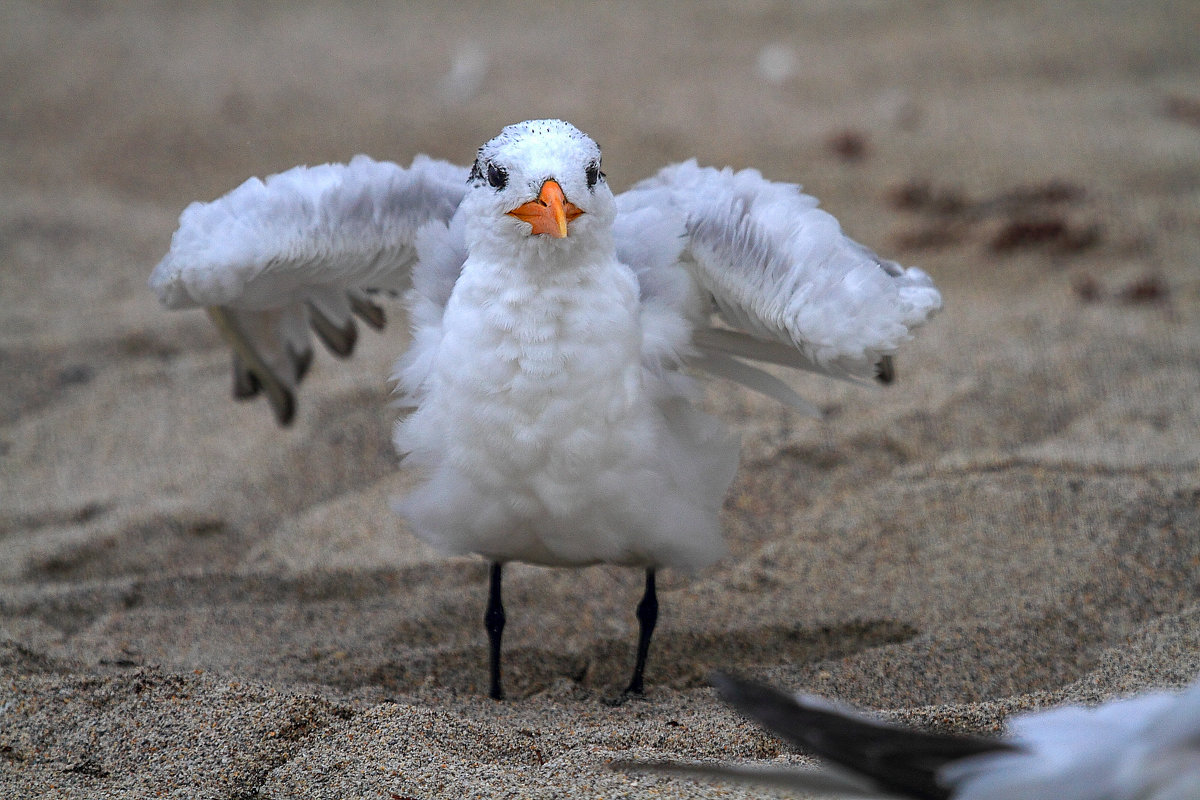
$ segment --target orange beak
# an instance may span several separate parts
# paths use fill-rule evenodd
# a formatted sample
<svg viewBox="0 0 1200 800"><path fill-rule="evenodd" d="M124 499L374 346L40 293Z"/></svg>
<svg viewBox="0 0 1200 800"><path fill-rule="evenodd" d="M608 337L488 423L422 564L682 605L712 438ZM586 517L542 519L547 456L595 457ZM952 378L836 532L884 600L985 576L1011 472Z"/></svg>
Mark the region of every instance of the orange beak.
<svg viewBox="0 0 1200 800"><path fill-rule="evenodd" d="M547 234L555 238L565 238L568 234L567 223L585 213L567 200L559 184L555 180L549 179L542 185L538 199L524 204L506 213L533 226L530 235Z"/></svg>

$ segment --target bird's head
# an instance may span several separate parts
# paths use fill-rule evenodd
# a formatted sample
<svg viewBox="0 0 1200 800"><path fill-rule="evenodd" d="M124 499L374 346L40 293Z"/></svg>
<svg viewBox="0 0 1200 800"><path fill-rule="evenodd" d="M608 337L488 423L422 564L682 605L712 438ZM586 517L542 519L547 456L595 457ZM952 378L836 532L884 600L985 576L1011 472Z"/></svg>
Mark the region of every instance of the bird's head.
<svg viewBox="0 0 1200 800"><path fill-rule="evenodd" d="M535 120L511 125L480 148L469 177L470 189L464 201L468 241L484 238L496 242L513 242L522 250L531 243L539 250L566 249L609 232L616 213L615 202L601 169L601 151L594 141L569 123L556 120Z"/></svg>

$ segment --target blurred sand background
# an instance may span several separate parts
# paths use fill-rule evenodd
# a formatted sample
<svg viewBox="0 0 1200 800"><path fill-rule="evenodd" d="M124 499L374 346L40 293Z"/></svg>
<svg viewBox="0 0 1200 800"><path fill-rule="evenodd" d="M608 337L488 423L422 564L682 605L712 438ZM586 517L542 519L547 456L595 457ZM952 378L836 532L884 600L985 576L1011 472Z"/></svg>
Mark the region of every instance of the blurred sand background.
<svg viewBox="0 0 1200 800"><path fill-rule="evenodd" d="M1014 710L1183 684L1200 671L1200 16L1197 2L920 2L428 3L9 3L0 4L0 719L0 796L89 798L774 797L742 787L615 774L609 758L805 761L719 704L704 677L719 667L872 708L916 724L993 733ZM646 700L613 705L632 662L640 577L634 570L510 568L506 582L506 703L485 699L484 562L441 556L411 538L386 505L407 483L390 447L386 376L407 335L398 310L385 336L363 335L353 363L319 355L292 430L275 429L265 404L231 402L227 353L202 313L164 313L145 285L185 205L296 164L346 160L359 151L405 163L421 152L463 163L504 124L542 115L567 118L595 136L616 190L688 156L802 183L863 243L934 275L947 308L899 357L900 383L885 390L796 379L827 416L817 422L720 383L709 400L743 435L743 465L725 506L732 556L695 577L664 573Z"/></svg>

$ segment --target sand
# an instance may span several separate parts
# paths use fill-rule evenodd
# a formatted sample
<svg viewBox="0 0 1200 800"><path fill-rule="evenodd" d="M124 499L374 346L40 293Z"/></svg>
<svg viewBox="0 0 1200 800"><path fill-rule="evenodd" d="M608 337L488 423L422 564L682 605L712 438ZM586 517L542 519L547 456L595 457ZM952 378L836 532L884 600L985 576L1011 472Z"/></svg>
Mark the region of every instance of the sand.
<svg viewBox="0 0 1200 800"><path fill-rule="evenodd" d="M723 668L944 729L998 732L1013 711L1184 684L1200 671L1200 14L1198 4L754 2L577 4L230 4L10 2L0 7L0 769L0 797L94 798L759 797L746 787L612 773L611 758L806 762L719 703L705 683L710 670ZM319 355L291 430L276 429L264 404L231 401L227 354L202 313L165 313L145 285L188 201L214 198L249 176L366 153L404 163L420 151L463 163L503 124L537 116L562 116L595 135L616 189L687 156L804 183L858 240L936 277L947 308L899 357L900 382L886 390L797 378L793 384L826 412L818 422L721 383L709 386L707 402L743 435L743 464L724 508L732 555L695 576L664 573L646 699L615 703L632 664L640 577L634 570L510 568L507 579L506 703L486 700L485 563L440 555L414 539L387 507L410 481L390 448L386 377L407 336L398 308L385 335L364 335L352 362Z"/></svg>

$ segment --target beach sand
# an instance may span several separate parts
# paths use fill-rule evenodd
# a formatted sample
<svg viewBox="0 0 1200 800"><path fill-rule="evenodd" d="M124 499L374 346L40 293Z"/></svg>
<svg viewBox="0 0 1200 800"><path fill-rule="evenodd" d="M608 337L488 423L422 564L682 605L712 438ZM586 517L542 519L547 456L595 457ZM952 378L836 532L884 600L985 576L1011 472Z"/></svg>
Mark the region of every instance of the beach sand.
<svg viewBox="0 0 1200 800"><path fill-rule="evenodd" d="M776 797L747 787L612 772L616 758L809 763L717 701L705 677L720 668L866 707L909 723L993 734L1017 710L1183 685L1200 672L1200 31L1200 4L1184 3L808 3L522 4L230 4L11 2L0 7L0 741L0 797L91 798ZM743 436L743 463L724 507L731 555L695 576L663 572L646 699L615 703L632 665L641 574L621 569L552 570L514 564L506 574L506 703L486 699L485 562L441 555L413 538L387 506L411 481L391 449L387 376L408 335L398 307L384 336L364 333L350 363L319 354L291 429L276 429L265 404L231 401L228 354L202 312L166 313L145 285L185 205L296 164L346 160L359 151L404 163L422 152L464 164L504 124L542 115L566 118L595 136L616 190L675 160L759 168L769 177L803 183L858 241L936 277L947 307L898 357L899 383L887 389L789 377L826 415L815 421L721 382L708 385L707 402Z"/></svg>

